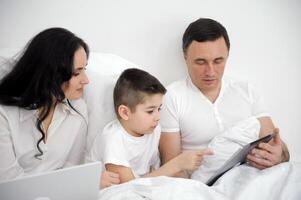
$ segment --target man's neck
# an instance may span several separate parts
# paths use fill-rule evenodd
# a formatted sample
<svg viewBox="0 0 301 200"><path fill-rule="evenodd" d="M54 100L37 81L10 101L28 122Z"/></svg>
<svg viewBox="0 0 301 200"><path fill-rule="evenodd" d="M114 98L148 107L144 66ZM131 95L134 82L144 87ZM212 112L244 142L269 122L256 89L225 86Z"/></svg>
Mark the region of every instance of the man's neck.
<svg viewBox="0 0 301 200"><path fill-rule="evenodd" d="M205 95L207 97L210 102L214 103L218 97L220 93L221 88L221 84L219 84L219 86L215 88L210 90L204 91L201 90L204 96Z"/></svg>

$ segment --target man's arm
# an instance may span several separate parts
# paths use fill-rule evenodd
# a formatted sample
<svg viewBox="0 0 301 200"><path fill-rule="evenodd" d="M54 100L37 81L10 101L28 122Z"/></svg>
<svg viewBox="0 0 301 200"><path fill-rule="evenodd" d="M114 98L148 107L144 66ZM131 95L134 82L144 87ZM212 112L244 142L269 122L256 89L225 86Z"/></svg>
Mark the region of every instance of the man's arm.
<svg viewBox="0 0 301 200"><path fill-rule="evenodd" d="M282 157L281 162L285 162L289 161L290 156L289 153L287 146L281 139L280 137L279 130L277 129L275 129L275 127L273 123L271 118L269 117L261 117L260 119L259 117L260 124L261 122L261 127L259 135L260 137L264 137L266 135L271 133L276 132L278 133L275 139L277 140L280 140L282 151ZM274 141L271 142L275 142L275 140ZM277 143L279 143L278 141Z"/></svg>
<svg viewBox="0 0 301 200"><path fill-rule="evenodd" d="M260 137L276 132L277 133L275 137L268 143L263 143L259 144L259 148L253 149L252 151L247 157L249 164L259 169L264 169L289 160L289 153L285 143L281 140L280 136L279 131L277 128L275 129L274 125L270 117L262 117L258 119L261 125L259 136Z"/></svg>
<svg viewBox="0 0 301 200"><path fill-rule="evenodd" d="M163 165L180 154L182 150L181 147L181 137L180 132L176 132L168 133L162 132L159 145L159 148L161 160L161 165ZM175 174L176 177L181 177L186 178L188 177L186 173L182 172Z"/></svg>

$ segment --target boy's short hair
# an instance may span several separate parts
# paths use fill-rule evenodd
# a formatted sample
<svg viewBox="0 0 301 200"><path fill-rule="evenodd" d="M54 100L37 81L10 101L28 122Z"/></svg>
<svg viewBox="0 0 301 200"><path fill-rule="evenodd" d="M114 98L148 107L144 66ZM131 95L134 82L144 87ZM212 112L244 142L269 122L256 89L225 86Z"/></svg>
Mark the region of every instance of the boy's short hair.
<svg viewBox="0 0 301 200"><path fill-rule="evenodd" d="M147 72L136 68L130 68L123 71L119 77L114 88L113 96L114 100L114 107L117 117L119 117L118 108L121 104L127 106L134 112L137 105L143 103L145 96L149 95L158 94L166 94L166 88L161 84L159 80Z"/></svg>

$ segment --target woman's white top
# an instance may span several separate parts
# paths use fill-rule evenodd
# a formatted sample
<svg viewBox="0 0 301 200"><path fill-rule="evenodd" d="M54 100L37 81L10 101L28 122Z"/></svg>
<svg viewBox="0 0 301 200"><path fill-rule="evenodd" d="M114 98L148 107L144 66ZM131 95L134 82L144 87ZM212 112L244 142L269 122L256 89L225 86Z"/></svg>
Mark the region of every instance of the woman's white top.
<svg viewBox="0 0 301 200"><path fill-rule="evenodd" d="M52 120L47 132L47 139L46 143L40 141L40 147L43 152L43 155L39 157L40 159L35 158L35 155L39 153L37 146L37 141L41 138L41 134L38 130L36 126L38 110L28 110L13 106L8 106L0 105L0 155L1 159L0 164L0 181L11 179L26 175L53 170L82 163L84 160L86 142L87 126L87 110L85 102L80 99L75 101L71 101L72 106L80 113L78 113L74 110L66 103L60 103L56 106Z"/></svg>

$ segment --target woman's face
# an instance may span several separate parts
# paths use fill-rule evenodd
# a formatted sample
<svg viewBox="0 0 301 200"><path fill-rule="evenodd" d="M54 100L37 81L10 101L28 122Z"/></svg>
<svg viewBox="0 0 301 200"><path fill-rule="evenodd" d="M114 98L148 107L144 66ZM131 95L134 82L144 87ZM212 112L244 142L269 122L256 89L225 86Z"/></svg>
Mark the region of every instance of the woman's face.
<svg viewBox="0 0 301 200"><path fill-rule="evenodd" d="M73 65L74 63L72 76L70 80L64 83L63 82L62 89L66 98L70 100L74 100L79 99L82 95L84 86L89 83L88 77L87 76L85 72L85 68L87 64L87 56L85 50L81 47L75 52L74 56Z"/></svg>

